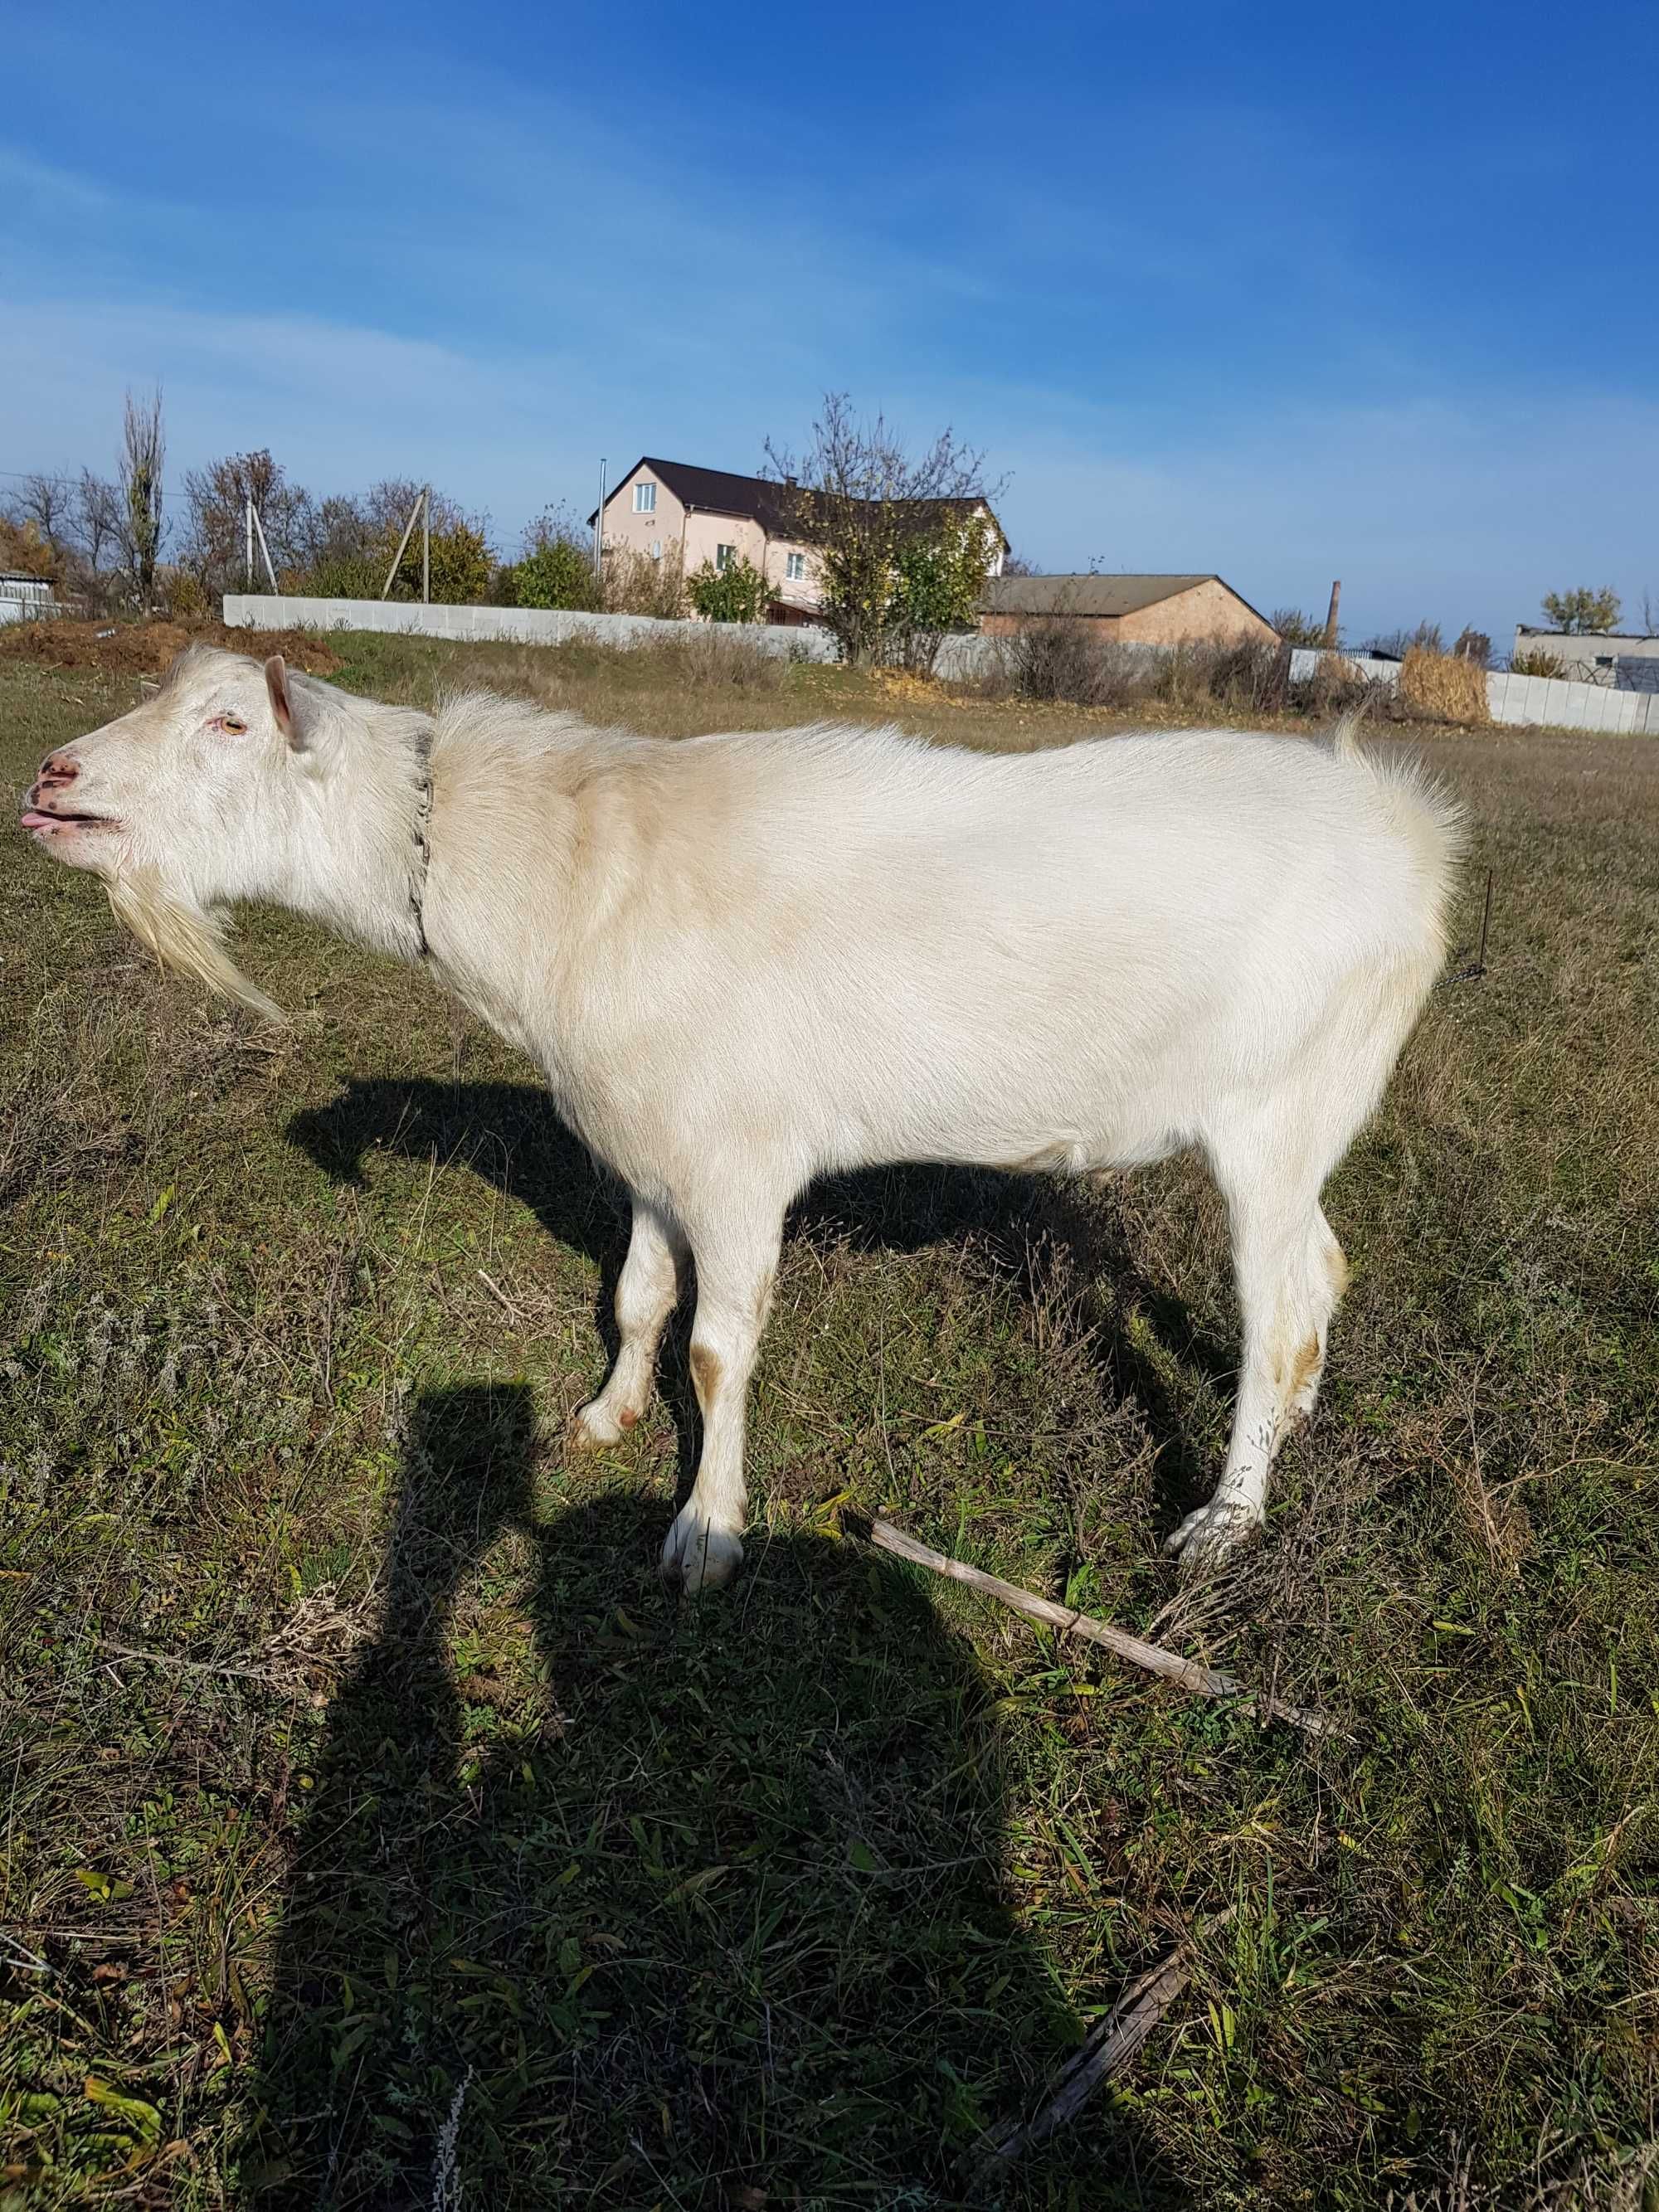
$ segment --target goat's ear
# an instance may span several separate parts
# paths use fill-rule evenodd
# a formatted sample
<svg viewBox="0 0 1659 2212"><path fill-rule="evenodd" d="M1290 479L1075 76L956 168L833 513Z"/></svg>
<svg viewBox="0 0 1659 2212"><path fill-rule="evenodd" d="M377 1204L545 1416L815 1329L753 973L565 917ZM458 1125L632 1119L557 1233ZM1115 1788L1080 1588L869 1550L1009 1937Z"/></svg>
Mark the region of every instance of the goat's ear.
<svg viewBox="0 0 1659 2212"><path fill-rule="evenodd" d="M284 659L278 653L265 659L264 669L271 709L280 730L290 746L297 749L304 743L296 728Z"/></svg>

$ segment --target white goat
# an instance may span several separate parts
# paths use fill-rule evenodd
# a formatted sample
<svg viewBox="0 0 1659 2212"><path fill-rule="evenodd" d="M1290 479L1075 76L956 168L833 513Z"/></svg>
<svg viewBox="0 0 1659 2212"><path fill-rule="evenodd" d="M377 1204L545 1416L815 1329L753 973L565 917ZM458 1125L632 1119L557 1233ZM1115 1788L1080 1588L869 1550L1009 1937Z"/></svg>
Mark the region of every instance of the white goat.
<svg viewBox="0 0 1659 2212"><path fill-rule="evenodd" d="M116 913L167 963L280 1019L230 962L219 916L232 901L275 901L429 968L544 1072L561 1114L631 1190L632 1235L616 1299L621 1350L605 1386L577 1419L580 1443L614 1444L646 1407L659 1341L692 1259L697 1294L690 1359L704 1429L696 1486L667 1539L664 1566L694 1589L726 1577L742 1556L744 1402L790 1200L817 1174L876 1163L933 1160L1083 1174L1200 1147L1229 1205L1244 1345L1235 1426L1218 1491L1170 1540L1189 1555L1214 1553L1262 1522L1270 1463L1289 1423L1313 1407L1346 1266L1319 1203L1323 1183L1374 1107L1440 966L1458 826L1452 805L1415 773L1362 759L1347 731L1332 746L1229 731L1134 735L1008 757L931 747L891 731L823 727L658 743L476 693L425 714L372 703L267 663L197 647L176 661L157 697L49 757L21 818L47 850L104 877Z"/></svg>

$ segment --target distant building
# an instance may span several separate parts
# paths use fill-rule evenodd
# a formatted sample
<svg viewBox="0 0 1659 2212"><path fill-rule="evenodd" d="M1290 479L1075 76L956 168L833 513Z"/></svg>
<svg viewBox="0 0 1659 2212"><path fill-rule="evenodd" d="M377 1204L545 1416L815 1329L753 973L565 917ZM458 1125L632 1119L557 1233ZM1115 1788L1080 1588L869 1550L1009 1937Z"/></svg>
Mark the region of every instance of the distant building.
<svg viewBox="0 0 1659 2212"><path fill-rule="evenodd" d="M0 624L33 620L56 614L58 611L51 581L31 574L0 572Z"/></svg>
<svg viewBox="0 0 1659 2212"><path fill-rule="evenodd" d="M817 554L799 534L799 491L792 484L645 456L623 477L605 501L602 541L605 548L626 547L653 560L680 560L688 575L706 562L720 568L745 558L764 577L773 593L769 618L775 622L811 623L820 618L821 601ZM985 517L994 534L993 574L1000 574L1008 547L1000 524L982 500L915 502L919 508ZM598 510L587 519L591 528L598 520Z"/></svg>
<svg viewBox="0 0 1659 2212"><path fill-rule="evenodd" d="M1604 633L1568 633L1517 623L1513 653L1516 655L1546 653L1559 662L1562 678L1626 690L1659 694L1659 635Z"/></svg>
<svg viewBox="0 0 1659 2212"><path fill-rule="evenodd" d="M987 635L1009 635L1032 623L1059 621L1076 624L1102 640L1163 645L1216 641L1278 644L1278 635L1270 623L1221 579L1214 574L1092 574L999 576L988 583L981 603L980 628Z"/></svg>

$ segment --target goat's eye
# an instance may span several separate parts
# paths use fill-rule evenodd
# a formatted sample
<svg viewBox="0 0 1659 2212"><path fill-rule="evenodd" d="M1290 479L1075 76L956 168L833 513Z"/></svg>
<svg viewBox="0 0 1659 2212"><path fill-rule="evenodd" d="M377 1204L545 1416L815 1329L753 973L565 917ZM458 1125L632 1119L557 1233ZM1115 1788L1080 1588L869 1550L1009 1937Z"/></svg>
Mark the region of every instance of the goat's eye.
<svg viewBox="0 0 1659 2212"><path fill-rule="evenodd" d="M246 733L248 726L243 718L234 713L227 712L215 717L215 726L228 734L238 735Z"/></svg>

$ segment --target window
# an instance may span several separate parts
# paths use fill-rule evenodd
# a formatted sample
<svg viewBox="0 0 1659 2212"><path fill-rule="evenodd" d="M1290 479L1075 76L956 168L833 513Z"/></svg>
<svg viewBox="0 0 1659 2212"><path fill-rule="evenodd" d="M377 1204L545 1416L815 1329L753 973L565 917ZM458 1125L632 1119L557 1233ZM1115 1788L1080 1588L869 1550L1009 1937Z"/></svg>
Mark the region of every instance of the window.
<svg viewBox="0 0 1659 2212"><path fill-rule="evenodd" d="M641 480L634 485L634 511L638 514L654 514L657 487L653 482Z"/></svg>
<svg viewBox="0 0 1659 2212"><path fill-rule="evenodd" d="M804 580L805 574L805 560L804 553L791 552L787 555L786 580L793 581Z"/></svg>
<svg viewBox="0 0 1659 2212"><path fill-rule="evenodd" d="M717 570L723 572L732 567L737 558L737 549L735 545L727 544L718 544L715 551L715 566Z"/></svg>

